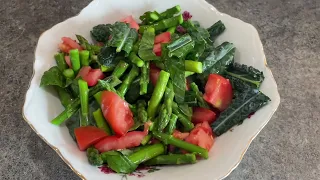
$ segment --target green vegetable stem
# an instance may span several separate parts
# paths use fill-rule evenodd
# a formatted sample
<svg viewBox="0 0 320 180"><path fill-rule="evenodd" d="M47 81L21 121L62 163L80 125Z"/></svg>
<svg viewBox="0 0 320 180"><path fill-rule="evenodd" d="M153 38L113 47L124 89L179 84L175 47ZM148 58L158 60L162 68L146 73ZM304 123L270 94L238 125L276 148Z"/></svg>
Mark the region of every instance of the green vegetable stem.
<svg viewBox="0 0 320 180"><path fill-rule="evenodd" d="M121 59L115 68L112 74L112 76L114 76L118 78L120 78L122 76L129 66L129 64L122 60Z"/></svg>
<svg viewBox="0 0 320 180"><path fill-rule="evenodd" d="M146 165L154 166L157 165L173 165L188 164L192 164L196 163L196 155L194 154L171 154L167 155L160 155L144 163Z"/></svg>
<svg viewBox="0 0 320 180"><path fill-rule="evenodd" d="M178 105L174 102L171 104L173 104L172 109L173 107L173 111L178 117L178 119L182 125L183 125L185 129L183 130L189 131L193 129L194 127L194 126L190 119L180 112Z"/></svg>
<svg viewBox="0 0 320 180"><path fill-rule="evenodd" d="M134 63L136 66L140 67L143 67L144 63L144 61L138 57L135 53L136 52L132 52L129 54L129 58L133 64Z"/></svg>
<svg viewBox="0 0 320 180"><path fill-rule="evenodd" d="M140 26L139 31L140 33L144 33L144 31L151 27L153 27L155 30L156 31L166 30L167 29L174 26L178 26L178 25L183 23L183 19L182 15L180 15L166 19L164 19L151 25L146 25Z"/></svg>
<svg viewBox="0 0 320 180"><path fill-rule="evenodd" d="M137 110L138 118L139 122L147 122L148 118L147 112L145 107L146 107L147 104L146 103L144 100L139 100L137 103Z"/></svg>
<svg viewBox="0 0 320 180"><path fill-rule="evenodd" d="M138 75L139 73L139 69L135 66L133 66L129 73L126 77L124 81L122 83L118 90L118 95L122 97L124 97L129 87L133 81Z"/></svg>
<svg viewBox="0 0 320 180"><path fill-rule="evenodd" d="M73 49L69 51L70 57L71 62L73 70L75 73L77 75L81 67L80 63L79 50L77 49Z"/></svg>
<svg viewBox="0 0 320 180"><path fill-rule="evenodd" d="M66 69L63 71L63 75L67 78L65 79L73 79L75 76L74 71L71 69Z"/></svg>
<svg viewBox="0 0 320 180"><path fill-rule="evenodd" d="M54 57L56 61L58 67L61 72L63 72L66 68L67 70L68 66L65 60L64 55L63 53L58 53L54 55Z"/></svg>
<svg viewBox="0 0 320 180"><path fill-rule="evenodd" d="M80 50L80 62L82 67L85 66L89 66L89 58L90 52L86 50L82 50L81 52Z"/></svg>
<svg viewBox="0 0 320 180"><path fill-rule="evenodd" d="M151 159L155 157L164 153L165 152L165 148L163 144L159 143L160 144L155 144L146 146L138 151L128 156L128 159L135 164L141 164L141 163Z"/></svg>
<svg viewBox="0 0 320 180"><path fill-rule="evenodd" d="M203 94L202 93L199 89L197 85L193 82L193 83L190 84L190 86L193 92L197 93L196 94L197 99L198 103L199 106L205 108L209 109L209 107L207 103L203 98Z"/></svg>
<svg viewBox="0 0 320 180"><path fill-rule="evenodd" d="M80 125L81 126L87 126L89 124L88 115L89 110L88 103L89 99L88 94L89 91L87 82L81 79L79 80L78 81L80 96L81 108Z"/></svg>
<svg viewBox="0 0 320 180"><path fill-rule="evenodd" d="M147 111L148 112L148 116L149 118L153 118L155 116L157 109L164 94L170 75L168 72L161 70L155 88L151 97Z"/></svg>
<svg viewBox="0 0 320 180"><path fill-rule="evenodd" d="M197 61L185 60L185 70L188 71L189 71L197 73L202 73L202 63Z"/></svg>
<svg viewBox="0 0 320 180"><path fill-rule="evenodd" d="M178 116L174 114L172 114L168 125L168 131L167 129L168 134L170 134L171 135L176 127L176 123L178 118Z"/></svg>
<svg viewBox="0 0 320 180"><path fill-rule="evenodd" d="M165 11L161 13L160 14L161 18L166 19L166 18L170 18L176 14L177 14L181 11L181 7L178 5L177 5L173 7L168 9Z"/></svg>
<svg viewBox="0 0 320 180"><path fill-rule="evenodd" d="M145 62L144 66L142 66L141 71L140 86L140 95L142 95L147 94L149 81L149 62Z"/></svg>
<svg viewBox="0 0 320 180"><path fill-rule="evenodd" d="M103 116L101 109L100 108L98 109L97 110L93 112L93 114L97 127L103 129L108 135L112 135L111 130L109 126Z"/></svg>

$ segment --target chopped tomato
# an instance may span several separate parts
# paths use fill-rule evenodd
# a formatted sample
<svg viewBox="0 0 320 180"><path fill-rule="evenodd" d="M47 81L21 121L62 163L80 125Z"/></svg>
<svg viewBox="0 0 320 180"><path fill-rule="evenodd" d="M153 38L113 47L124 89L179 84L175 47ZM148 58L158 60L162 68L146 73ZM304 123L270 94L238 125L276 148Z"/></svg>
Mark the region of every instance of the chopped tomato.
<svg viewBox="0 0 320 180"><path fill-rule="evenodd" d="M120 137L116 136L110 136L106 137L97 143L95 145L95 149L96 147L99 151L100 152L106 152L106 151L122 149L131 148L138 146L142 143L141 142L148 133L149 126L146 122L144 131L133 131L129 132L123 136Z"/></svg>
<svg viewBox="0 0 320 180"><path fill-rule="evenodd" d="M116 134L116 135L121 136L125 135L128 131L134 124L133 115L129 107L128 103L115 93L110 91L103 91L101 101L101 108L104 116L107 121L110 125L113 130Z"/></svg>
<svg viewBox="0 0 320 180"><path fill-rule="evenodd" d="M130 24L130 28L135 28L133 29L139 30L139 24L134 20L132 15L128 16L120 21Z"/></svg>
<svg viewBox="0 0 320 180"><path fill-rule="evenodd" d="M163 43L167 43L171 40L171 36L170 32L164 32L160 34L155 37L154 44Z"/></svg>
<svg viewBox="0 0 320 180"><path fill-rule="evenodd" d="M102 71L100 70L102 69L93 69L89 66L83 66L80 70L77 76L78 78L79 76L88 83L88 86L94 86L99 82L97 81L104 78L104 75Z"/></svg>
<svg viewBox="0 0 320 180"><path fill-rule="evenodd" d="M194 107L193 110L192 121L194 124L201 123L205 121L209 123L210 123L214 122L216 118L216 114L212 111L208 109L200 107Z"/></svg>
<svg viewBox="0 0 320 180"><path fill-rule="evenodd" d="M61 38L64 44L67 45L72 49L78 49L79 51L83 49L76 41L68 37L63 37Z"/></svg>
<svg viewBox="0 0 320 180"><path fill-rule="evenodd" d="M65 53L69 53L69 52L72 48L69 46L63 43L61 43L58 45L60 50Z"/></svg>
<svg viewBox="0 0 320 180"><path fill-rule="evenodd" d="M155 86L157 82L161 69L156 66L157 65L151 64L150 65L150 71L149 76L152 84Z"/></svg>
<svg viewBox="0 0 320 180"><path fill-rule="evenodd" d="M66 62L70 69L71 67L72 69L72 64L70 58L70 56L66 56L64 57Z"/></svg>
<svg viewBox="0 0 320 180"><path fill-rule="evenodd" d="M232 100L233 96L232 87L228 79L225 78L217 74L210 74L208 78L208 80L205 87L205 93L203 97L207 102L213 105L213 106L221 111L225 110L228 107Z"/></svg>
<svg viewBox="0 0 320 180"><path fill-rule="evenodd" d="M174 137L178 139L182 140L186 139L189 135L189 133L187 132L183 133L177 130L174 130L173 135L172 133L173 137Z"/></svg>
<svg viewBox="0 0 320 180"><path fill-rule="evenodd" d="M107 136L107 134L102 129L92 126L83 126L85 127L80 127L75 129L74 131L78 146L81 151L83 151L85 150L92 145L96 143Z"/></svg>
<svg viewBox="0 0 320 180"><path fill-rule="evenodd" d="M209 151L212 147L214 143L214 139L212 135L212 130L208 123L206 121L202 123L197 125L190 133L190 134L185 140L185 141L201 147L206 149Z"/></svg>
<svg viewBox="0 0 320 180"><path fill-rule="evenodd" d="M161 43L157 43L159 44L155 44L153 49L153 53L154 52L156 56L161 56Z"/></svg>

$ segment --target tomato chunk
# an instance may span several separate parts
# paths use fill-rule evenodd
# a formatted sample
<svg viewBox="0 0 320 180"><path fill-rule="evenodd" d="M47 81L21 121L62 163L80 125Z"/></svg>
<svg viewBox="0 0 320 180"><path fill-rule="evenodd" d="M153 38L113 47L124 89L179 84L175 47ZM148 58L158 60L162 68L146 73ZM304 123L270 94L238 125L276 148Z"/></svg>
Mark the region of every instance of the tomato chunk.
<svg viewBox="0 0 320 180"><path fill-rule="evenodd" d="M229 80L217 74L210 74L208 78L208 80L205 87L205 93L203 97L207 102L213 105L213 106L221 111L225 110L229 105L231 102L233 97L232 86L229 81Z"/></svg>
<svg viewBox="0 0 320 180"><path fill-rule="evenodd" d="M139 30L139 25L134 19L132 15L128 16L120 21L130 24L130 28L135 28L133 29Z"/></svg>
<svg viewBox="0 0 320 180"><path fill-rule="evenodd" d="M88 86L94 86L99 82L97 81L104 78L104 76L103 72L99 69L93 69L89 66L83 66L80 70L77 76L78 78L79 76L88 83Z"/></svg>
<svg viewBox="0 0 320 180"><path fill-rule="evenodd" d="M75 129L74 131L78 146L81 151L83 151L87 149L89 147L107 136L107 134L102 129L92 126L86 126L84 127L80 127Z"/></svg>
<svg viewBox="0 0 320 180"><path fill-rule="evenodd" d="M190 134L185 140L185 141L201 147L206 149L209 151L212 147L214 143L214 139L212 135L212 130L208 123L206 121L202 123L197 125L190 133ZM208 132L210 129L211 133Z"/></svg>
<svg viewBox="0 0 320 180"><path fill-rule="evenodd" d="M183 133L177 130L174 130L173 135L172 133L173 137L174 137L178 139L182 140L186 139L189 135L189 133L187 132Z"/></svg>
<svg viewBox="0 0 320 180"><path fill-rule="evenodd" d="M159 44L155 44L153 49L153 53L154 52L156 56L161 56L161 43L157 43Z"/></svg>
<svg viewBox="0 0 320 180"><path fill-rule="evenodd" d="M164 32L160 34L155 37L154 44L162 43L166 43L170 42L171 38L171 36L170 32Z"/></svg>
<svg viewBox="0 0 320 180"><path fill-rule="evenodd" d="M149 76L152 84L155 86L157 82L161 69L156 66L155 64L151 63L150 65Z"/></svg>
<svg viewBox="0 0 320 180"><path fill-rule="evenodd" d="M116 136L110 136L106 137L97 143L95 145L95 149L96 147L99 151L100 152L104 152L112 150L117 150L121 149L132 148L140 145L142 143L141 142L148 133L149 126L148 121L145 125L144 131L133 131L129 132L123 136L120 137Z"/></svg>
<svg viewBox="0 0 320 180"><path fill-rule="evenodd" d="M63 43L61 43L58 45L60 50L65 53L69 53L69 52L72 48L69 46Z"/></svg>
<svg viewBox="0 0 320 180"><path fill-rule="evenodd" d="M74 40L69 37L63 37L61 38L64 44L67 45L72 49L78 49L79 51L82 50L82 47Z"/></svg>
<svg viewBox="0 0 320 180"><path fill-rule="evenodd" d="M207 121L210 125L216 118L216 114L212 111L208 109L200 107L194 107L193 110L192 121L194 124L201 123Z"/></svg>
<svg viewBox="0 0 320 180"><path fill-rule="evenodd" d="M128 103L115 93L110 91L103 91L102 95L101 106L102 111L105 118L110 125L113 130L116 134L116 135L121 136L125 135L128 131L134 124L133 115L129 107Z"/></svg>

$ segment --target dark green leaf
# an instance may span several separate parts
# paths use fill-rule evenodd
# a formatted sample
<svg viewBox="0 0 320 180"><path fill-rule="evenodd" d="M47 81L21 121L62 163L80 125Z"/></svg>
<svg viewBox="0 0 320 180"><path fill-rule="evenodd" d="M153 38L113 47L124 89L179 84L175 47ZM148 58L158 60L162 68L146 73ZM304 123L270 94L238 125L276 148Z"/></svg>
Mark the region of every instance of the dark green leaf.
<svg viewBox="0 0 320 180"><path fill-rule="evenodd" d="M178 104L178 105L180 112L181 112L187 117L189 118L187 119L191 119L193 111L192 112L192 108L188 107L188 105L184 103L185 104Z"/></svg>
<svg viewBox="0 0 320 180"><path fill-rule="evenodd" d="M73 139L75 142L76 140L74 132L74 129L80 127L80 110L77 111L77 112L66 121L66 126L68 129L70 135Z"/></svg>
<svg viewBox="0 0 320 180"><path fill-rule="evenodd" d="M103 47L98 55L98 59L97 63L101 66L102 65L108 68L114 68L119 62L120 61L116 56L115 48L104 46L106 47Z"/></svg>
<svg viewBox="0 0 320 180"><path fill-rule="evenodd" d="M191 91L186 91L184 102L185 103L189 106L193 107L198 106L197 103L198 105L197 100L197 96L195 92Z"/></svg>
<svg viewBox="0 0 320 180"><path fill-rule="evenodd" d="M138 98L139 98L140 94L140 77L139 77L135 79L130 86L126 94L125 93L125 98L127 102L132 104L135 103Z"/></svg>
<svg viewBox="0 0 320 180"><path fill-rule="evenodd" d="M180 58L180 59L185 57L188 53L194 49L194 46L195 44L190 35L186 34L187 35L184 35L167 45L167 47L169 51L169 57L175 56L176 57Z"/></svg>
<svg viewBox="0 0 320 180"><path fill-rule="evenodd" d="M263 72L260 71L256 69L251 66L243 65L236 63L234 63L226 72L226 77L232 79L236 82L236 81L234 78L238 79L251 86L255 88L259 88L264 78ZM233 87L238 86L235 83Z"/></svg>
<svg viewBox="0 0 320 180"><path fill-rule="evenodd" d="M64 88L66 84L66 81L62 73L57 66L52 66L48 71L44 72L43 77L42 75L40 86L42 87L52 85L58 86Z"/></svg>
<svg viewBox="0 0 320 180"><path fill-rule="evenodd" d="M258 90L256 89L249 89L239 94L239 96L234 99L229 107L221 113L219 117L211 126L213 130L214 133L218 136L219 136L227 131L234 126L240 124L247 118L249 114L256 112L258 110L270 101L269 97L268 97Z"/></svg>
<svg viewBox="0 0 320 180"><path fill-rule="evenodd" d="M103 162L107 162L108 166L114 171L118 173L130 173L134 171L137 167L138 165L135 164L128 159L127 156L124 155L119 152L115 151L110 151L101 154L102 158L105 161Z"/></svg>
<svg viewBox="0 0 320 180"><path fill-rule="evenodd" d="M98 42L103 42L103 43L107 42L112 30L110 24L100 24L96 26L90 31L91 33L92 38Z"/></svg>
<svg viewBox="0 0 320 180"><path fill-rule="evenodd" d="M131 28L130 29L130 25L122 22L116 22L116 23L112 25L112 28L111 37L108 42L108 46L114 47L116 48L116 52L125 51L127 56L128 56L132 49L135 42L136 42L138 38L138 34L136 30Z"/></svg>
<svg viewBox="0 0 320 180"><path fill-rule="evenodd" d="M215 74L213 73L219 74L223 74L229 65L233 63L235 51L235 48L233 44L228 42L224 42L219 46L214 49L210 54L210 55L203 60L203 73L199 76L206 77L210 74Z"/></svg>
<svg viewBox="0 0 320 180"><path fill-rule="evenodd" d="M214 42L219 35L223 33L225 29L226 29L224 23L223 25L222 21L218 20L220 21L217 22L207 29L210 35L210 39Z"/></svg>
<svg viewBox="0 0 320 180"><path fill-rule="evenodd" d="M156 56L153 51L154 46L154 42L155 34L154 29L147 29L143 34L141 40L138 52L139 57L146 61L153 60L157 60L160 58Z"/></svg>

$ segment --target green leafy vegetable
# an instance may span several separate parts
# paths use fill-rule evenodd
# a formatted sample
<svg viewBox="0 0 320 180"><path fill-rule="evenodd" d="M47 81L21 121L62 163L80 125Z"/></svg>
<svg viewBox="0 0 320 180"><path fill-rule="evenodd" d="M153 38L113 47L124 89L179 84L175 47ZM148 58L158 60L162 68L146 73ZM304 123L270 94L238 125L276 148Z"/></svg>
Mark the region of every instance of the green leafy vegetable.
<svg viewBox="0 0 320 180"><path fill-rule="evenodd" d="M98 59L97 63L101 66L103 66L111 70L113 70L118 63L119 63L120 59L115 57L117 56L116 55L115 48L104 46L106 47L103 47L98 55Z"/></svg>
<svg viewBox="0 0 320 180"><path fill-rule="evenodd" d="M167 47L169 51L168 56L169 54L169 58L170 57L174 56L180 58L184 58L188 53L194 49L194 45L195 45L193 40L192 39L190 35L186 34L187 35L184 35L167 45Z"/></svg>
<svg viewBox="0 0 320 180"><path fill-rule="evenodd" d="M249 89L241 93L240 93L238 97L236 97L228 108L222 112L218 118L211 126L214 133L218 136L219 136L227 131L234 126L240 124L247 118L250 113L253 113L260 109L261 107L265 105L270 101L269 97L268 97L258 90L256 89Z"/></svg>
<svg viewBox="0 0 320 180"><path fill-rule="evenodd" d="M105 161L103 162L107 162L108 166L114 171L118 173L130 173L134 171L137 167L138 165L132 162L128 157L124 155L119 152L115 151L108 151L110 152L105 152L101 154L102 158Z"/></svg>
<svg viewBox="0 0 320 180"><path fill-rule="evenodd" d="M116 48L116 52L125 51L127 56L128 56L132 49L134 44L137 40L138 38L138 34L136 30L131 28L130 29L130 25L122 22L116 22L116 23L112 25L111 39L109 39L108 44L108 46L114 47Z"/></svg>
<svg viewBox="0 0 320 180"><path fill-rule="evenodd" d="M178 5L175 6L167 9L163 12L161 13L160 14L161 18L164 19L170 18L174 16L174 15L179 13L181 11L181 7Z"/></svg>
<svg viewBox="0 0 320 180"><path fill-rule="evenodd" d="M52 66L48 71L44 72L43 77L42 75L40 86L42 87L51 85L58 86L64 88L66 83L66 81L62 73L57 66Z"/></svg>
<svg viewBox="0 0 320 180"><path fill-rule="evenodd" d="M207 29L210 35L210 39L214 42L219 35L223 33L225 29L226 29L224 24L223 24L221 20L220 20Z"/></svg>
<svg viewBox="0 0 320 180"><path fill-rule="evenodd" d="M112 27L111 24L100 24L96 26L90 31L91 33L92 38L98 42L107 42L112 30L111 27Z"/></svg>
<svg viewBox="0 0 320 180"><path fill-rule="evenodd" d="M184 103L188 105L189 106L193 107L198 106L197 99L197 94L195 92L191 91L186 91L185 100L184 98Z"/></svg>
<svg viewBox="0 0 320 180"><path fill-rule="evenodd" d="M91 165L98 166L103 164L103 159L101 157L101 155L100 155L98 150L94 148L90 147L91 148L88 148L86 152L87 152L87 156L88 160Z"/></svg>
<svg viewBox="0 0 320 180"><path fill-rule="evenodd" d="M155 32L154 28L150 27L144 33L140 42L139 51L138 49L138 54L144 61L157 60L160 58L156 56L153 51L154 46Z"/></svg>
<svg viewBox="0 0 320 180"><path fill-rule="evenodd" d="M151 27L155 29L155 31L160 31L165 30L171 27L178 26L178 25L183 23L183 18L181 14L180 15L166 19L164 19L151 25L146 25L140 26L139 31L140 33L144 33L144 31Z"/></svg>
<svg viewBox="0 0 320 180"><path fill-rule="evenodd" d="M90 44L87 39L86 40L83 36L79 35L76 35L77 39L78 39L79 43L84 49L89 51L91 55L98 54L100 52L101 48L100 46Z"/></svg>
<svg viewBox="0 0 320 180"><path fill-rule="evenodd" d="M160 19L160 14L156 11L150 12L152 11L148 11L146 12L141 16L139 18L142 22L142 24L151 24Z"/></svg>

